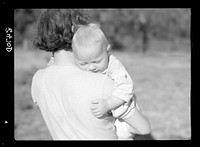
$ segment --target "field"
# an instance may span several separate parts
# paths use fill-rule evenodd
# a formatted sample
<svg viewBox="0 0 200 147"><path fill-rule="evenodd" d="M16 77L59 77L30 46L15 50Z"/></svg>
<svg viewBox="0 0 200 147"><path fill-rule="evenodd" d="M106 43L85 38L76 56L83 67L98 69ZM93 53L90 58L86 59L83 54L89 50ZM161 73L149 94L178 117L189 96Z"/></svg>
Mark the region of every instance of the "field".
<svg viewBox="0 0 200 147"><path fill-rule="evenodd" d="M173 52L158 53L150 52L145 54L129 52L115 52L113 54L118 57L127 69L133 79L135 86L135 90L137 97L137 101L140 108L143 113L148 119L151 125L152 132L151 133L151 138L157 140L183 140L191 138L190 108L190 98L191 76L190 69L191 67L190 62L191 58L189 53ZM15 129L14 131L16 140L50 140L52 139L50 135L39 110L33 103L30 92L31 80L34 73L40 68L45 67L51 54L41 51L23 50L24 49L15 48L15 114ZM141 137L137 139L146 139Z"/></svg>

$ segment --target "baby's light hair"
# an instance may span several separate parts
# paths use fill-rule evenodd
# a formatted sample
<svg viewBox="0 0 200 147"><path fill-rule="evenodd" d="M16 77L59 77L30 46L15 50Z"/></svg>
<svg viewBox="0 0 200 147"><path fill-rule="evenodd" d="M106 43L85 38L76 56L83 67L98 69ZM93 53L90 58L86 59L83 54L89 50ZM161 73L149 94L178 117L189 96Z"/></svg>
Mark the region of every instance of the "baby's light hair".
<svg viewBox="0 0 200 147"><path fill-rule="evenodd" d="M77 30L73 37L72 44L72 48L74 49L78 49L86 47L92 48L94 45L94 43L103 43L107 46L109 46L109 45L108 41L100 27L101 27L100 24L95 23L91 23L87 25L88 26L84 25L80 26Z"/></svg>

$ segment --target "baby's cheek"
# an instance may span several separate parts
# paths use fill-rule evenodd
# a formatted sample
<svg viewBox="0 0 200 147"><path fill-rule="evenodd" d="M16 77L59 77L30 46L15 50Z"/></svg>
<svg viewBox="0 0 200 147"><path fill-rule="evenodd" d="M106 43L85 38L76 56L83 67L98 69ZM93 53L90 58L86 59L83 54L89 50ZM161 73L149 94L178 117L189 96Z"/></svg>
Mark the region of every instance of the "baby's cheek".
<svg viewBox="0 0 200 147"><path fill-rule="evenodd" d="M78 64L77 65L81 70L85 70L86 69L82 66Z"/></svg>
<svg viewBox="0 0 200 147"><path fill-rule="evenodd" d="M106 70L108 67L108 62L107 63L106 61L104 66Z"/></svg>
<svg viewBox="0 0 200 147"><path fill-rule="evenodd" d="M103 71L107 69L108 65L109 64L105 63L102 65L102 69Z"/></svg>
<svg viewBox="0 0 200 147"><path fill-rule="evenodd" d="M87 68L82 66L81 65L80 69L85 70L87 70Z"/></svg>

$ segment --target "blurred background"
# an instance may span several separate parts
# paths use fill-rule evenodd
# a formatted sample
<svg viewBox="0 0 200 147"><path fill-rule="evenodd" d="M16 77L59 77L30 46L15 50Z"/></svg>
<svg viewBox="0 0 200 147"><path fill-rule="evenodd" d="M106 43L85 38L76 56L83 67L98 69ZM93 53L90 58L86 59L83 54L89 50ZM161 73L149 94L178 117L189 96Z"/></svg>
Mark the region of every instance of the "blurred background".
<svg viewBox="0 0 200 147"><path fill-rule="evenodd" d="M137 96L137 101L143 114L147 117L151 125L152 131L150 135L144 136L136 136L136 140L147 140L151 139L158 140L185 140L191 138L190 98L191 78L191 42L190 38L191 20L191 9L82 9L92 17L94 21L99 22L109 41L112 45L112 53L123 63L133 80L135 87L135 92ZM34 106L31 96L31 81L34 74L38 69L46 67L51 55L52 54L40 50L33 47L32 42L36 33L37 21L43 9L14 9L14 39L15 49L14 51L15 71L15 140L52 140L45 123L37 106Z"/></svg>

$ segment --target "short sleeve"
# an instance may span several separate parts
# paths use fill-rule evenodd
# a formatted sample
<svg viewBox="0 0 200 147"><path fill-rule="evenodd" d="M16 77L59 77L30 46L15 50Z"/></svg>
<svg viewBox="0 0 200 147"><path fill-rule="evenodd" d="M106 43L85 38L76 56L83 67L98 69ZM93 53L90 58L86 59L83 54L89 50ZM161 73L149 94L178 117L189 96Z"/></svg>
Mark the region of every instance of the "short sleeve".
<svg viewBox="0 0 200 147"><path fill-rule="evenodd" d="M32 79L31 89L31 93L32 99L35 104L37 104L37 98L39 97L40 93L40 86L39 88L40 84L38 83L42 80L40 80L42 71L40 71L40 70L36 72Z"/></svg>

